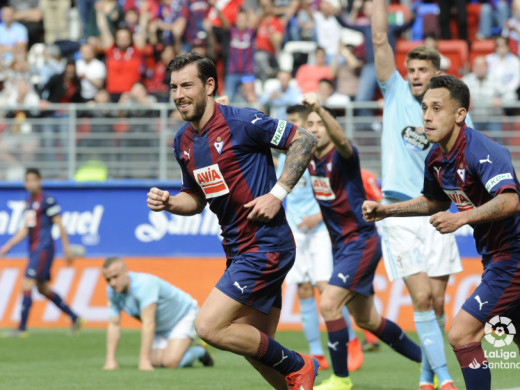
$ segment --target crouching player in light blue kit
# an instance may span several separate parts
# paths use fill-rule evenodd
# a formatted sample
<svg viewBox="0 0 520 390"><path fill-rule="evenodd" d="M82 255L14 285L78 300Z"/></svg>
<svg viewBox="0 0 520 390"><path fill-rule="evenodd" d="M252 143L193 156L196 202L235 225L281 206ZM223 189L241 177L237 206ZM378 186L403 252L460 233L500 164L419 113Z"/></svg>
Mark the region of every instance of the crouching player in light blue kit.
<svg viewBox="0 0 520 390"><path fill-rule="evenodd" d="M481 254L484 268L481 282L464 304L453 320L448 338L461 367L467 390L491 390L491 368L482 348L481 341L485 334L488 341L499 341L501 346L511 343L515 336L509 325L518 325L518 313L520 309L520 189L509 151L484 135L467 126L465 121L470 101L469 89L463 82L452 76L439 76L431 79L428 90L422 100L422 108L425 133L429 142L435 143L425 160L423 195L408 201L385 205L367 201L362 206L364 219L370 223L389 217L404 217L422 215L432 215L429 222L442 234L451 233L467 223L473 227L477 250ZM453 201L458 209L458 213L445 212Z"/></svg>
<svg viewBox="0 0 520 390"><path fill-rule="evenodd" d="M205 366L213 366L213 360L208 351L201 345L191 346L196 334L194 327L194 320L198 311L197 301L193 299L190 295L167 282L151 274L130 272L122 260L117 257L108 257L103 264L103 275L108 284L107 293L109 304L109 323L107 333L106 361L103 369L110 370L119 368L115 358L120 336L120 312L123 311L142 322L139 370L153 370L153 367L169 367L173 368L190 366L198 359Z"/></svg>

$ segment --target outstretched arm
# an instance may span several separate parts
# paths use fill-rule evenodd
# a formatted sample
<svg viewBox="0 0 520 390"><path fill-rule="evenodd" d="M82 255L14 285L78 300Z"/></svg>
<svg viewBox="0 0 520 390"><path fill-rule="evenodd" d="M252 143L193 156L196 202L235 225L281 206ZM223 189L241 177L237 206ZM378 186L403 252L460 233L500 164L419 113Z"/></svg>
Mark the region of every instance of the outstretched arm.
<svg viewBox="0 0 520 390"><path fill-rule="evenodd" d="M372 39L374 50L376 74L378 81L383 82L387 81L395 70L395 59L394 54L388 40L388 18L385 0L373 0L372 29Z"/></svg>
<svg viewBox="0 0 520 390"><path fill-rule="evenodd" d="M377 202L371 201L365 201L362 206L363 218L368 222L375 222L383 219L387 217L395 217L422 216L431 215L438 212L446 210L450 207L451 202L441 201L430 199L424 196L420 196L408 201L391 204L383 205Z"/></svg>
<svg viewBox="0 0 520 390"><path fill-rule="evenodd" d="M20 242L27 236L28 232L28 227L24 226L18 230L0 249L0 258L5 256L12 248Z"/></svg>
<svg viewBox="0 0 520 390"><path fill-rule="evenodd" d="M305 106L319 115L331 140L335 145L337 150L343 157L348 159L353 155L353 151L352 147L343 131L342 127L330 113L322 107L317 94L312 92L304 95L303 102Z"/></svg>
<svg viewBox="0 0 520 390"><path fill-rule="evenodd" d="M114 370L120 368L116 360L116 353L120 337L120 316L112 316L109 318L109 322L107 330L106 360L103 369L106 370Z"/></svg>
<svg viewBox="0 0 520 390"><path fill-rule="evenodd" d="M142 324L141 333L141 342L139 364L139 370L153 370L153 367L151 363L151 355L152 347L155 331L155 318L157 303L152 303L141 310L140 316Z"/></svg>

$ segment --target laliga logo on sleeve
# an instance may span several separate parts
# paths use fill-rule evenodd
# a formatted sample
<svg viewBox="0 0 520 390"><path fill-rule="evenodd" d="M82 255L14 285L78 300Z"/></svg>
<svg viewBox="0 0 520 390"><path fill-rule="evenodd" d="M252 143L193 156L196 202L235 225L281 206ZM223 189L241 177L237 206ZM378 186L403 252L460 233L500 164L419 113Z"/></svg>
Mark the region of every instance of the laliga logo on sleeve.
<svg viewBox="0 0 520 390"><path fill-rule="evenodd" d="M516 334L516 330L513 324L512 325L512 320L506 317L497 315L490 319L485 325L485 339L491 344L496 347L502 347L511 344Z"/></svg>

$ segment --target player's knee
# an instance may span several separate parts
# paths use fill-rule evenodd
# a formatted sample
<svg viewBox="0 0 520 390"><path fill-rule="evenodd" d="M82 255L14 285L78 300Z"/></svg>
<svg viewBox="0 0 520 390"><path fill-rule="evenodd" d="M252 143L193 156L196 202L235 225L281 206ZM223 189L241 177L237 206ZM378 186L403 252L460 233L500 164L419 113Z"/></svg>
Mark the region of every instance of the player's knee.
<svg viewBox="0 0 520 390"><path fill-rule="evenodd" d="M200 338L206 342L211 345L218 345L218 341L220 337L217 331L214 326L212 326L211 322L201 317L197 316L194 322L194 326L197 333Z"/></svg>
<svg viewBox="0 0 520 390"><path fill-rule="evenodd" d="M314 291L313 287L310 283L306 282L305 283L299 284L297 290L299 299L308 299L314 297Z"/></svg>
<svg viewBox="0 0 520 390"><path fill-rule="evenodd" d="M163 366L169 368L176 368L179 366L180 360L178 357L172 356L165 356L162 363Z"/></svg>
<svg viewBox="0 0 520 390"><path fill-rule="evenodd" d="M320 302L320 311L325 320L329 320L337 318L341 313L341 307L338 307L338 306L337 302L336 302L325 295L323 295Z"/></svg>
<svg viewBox="0 0 520 390"><path fill-rule="evenodd" d="M433 296L433 309L435 313L436 316L440 316L444 314L444 305L445 303L444 294L437 296Z"/></svg>
<svg viewBox="0 0 520 390"><path fill-rule="evenodd" d="M432 310L433 306L433 298L431 292L432 291L423 290L425 291L418 291L414 293L412 297L414 308L417 311L425 311Z"/></svg>

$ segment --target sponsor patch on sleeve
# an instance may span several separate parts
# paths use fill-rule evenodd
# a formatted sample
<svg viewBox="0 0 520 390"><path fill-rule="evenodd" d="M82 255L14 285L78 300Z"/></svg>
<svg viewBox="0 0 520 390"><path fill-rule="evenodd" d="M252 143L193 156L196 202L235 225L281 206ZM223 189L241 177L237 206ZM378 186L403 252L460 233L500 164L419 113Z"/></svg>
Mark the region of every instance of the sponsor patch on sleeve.
<svg viewBox="0 0 520 390"><path fill-rule="evenodd" d="M213 164L213 165L198 169L194 170L193 173L196 181L204 192L206 199L212 198L227 194L229 193L229 189L219 168L218 164Z"/></svg>
<svg viewBox="0 0 520 390"><path fill-rule="evenodd" d="M60 213L61 209L59 205L55 204L55 205L48 208L46 213L49 217L53 217L55 215Z"/></svg>
<svg viewBox="0 0 520 390"><path fill-rule="evenodd" d="M328 177L316 176L311 176L311 181L313 189L316 199L323 200L332 200L336 199L335 194L332 189L330 184L330 180Z"/></svg>
<svg viewBox="0 0 520 390"><path fill-rule="evenodd" d="M510 179L511 181L513 178L511 174L512 173L505 173L497 175L496 176L488 180L488 181L485 185L485 187L488 192L497 184L501 181Z"/></svg>
<svg viewBox="0 0 520 390"><path fill-rule="evenodd" d="M283 120L279 120L277 128L270 142L273 147L275 147L279 146L281 140L284 132L287 125L287 121Z"/></svg>

